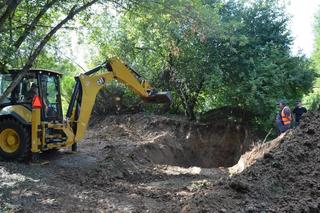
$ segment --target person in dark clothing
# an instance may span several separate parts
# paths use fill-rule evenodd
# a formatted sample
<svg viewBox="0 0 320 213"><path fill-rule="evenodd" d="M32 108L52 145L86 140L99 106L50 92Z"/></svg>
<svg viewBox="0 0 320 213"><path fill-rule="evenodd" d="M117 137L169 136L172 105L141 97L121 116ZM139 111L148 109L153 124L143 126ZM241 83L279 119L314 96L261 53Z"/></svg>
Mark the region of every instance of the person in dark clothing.
<svg viewBox="0 0 320 213"><path fill-rule="evenodd" d="M301 101L297 101L296 103L296 107L294 108L293 113L295 117L295 126L298 126L300 124L300 120L302 115L303 114L307 112L307 110L304 106L303 108Z"/></svg>
<svg viewBox="0 0 320 213"><path fill-rule="evenodd" d="M26 101L31 103L35 95L36 96L38 95L38 91L37 86L35 83L32 83L30 90L29 90L27 95L26 96Z"/></svg>

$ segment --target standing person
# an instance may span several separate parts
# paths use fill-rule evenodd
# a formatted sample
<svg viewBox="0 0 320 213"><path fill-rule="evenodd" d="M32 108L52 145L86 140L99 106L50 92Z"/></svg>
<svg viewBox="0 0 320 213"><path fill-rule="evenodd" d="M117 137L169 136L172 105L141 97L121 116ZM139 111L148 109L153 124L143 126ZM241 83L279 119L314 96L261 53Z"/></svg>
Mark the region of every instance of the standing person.
<svg viewBox="0 0 320 213"><path fill-rule="evenodd" d="M289 129L290 129L292 119L291 112L290 108L287 106L283 100L282 100L278 102L278 105L280 109L279 113L277 115L276 120L279 132L281 134L285 132Z"/></svg>
<svg viewBox="0 0 320 213"><path fill-rule="evenodd" d="M294 108L293 113L295 116L295 126L298 126L300 123L300 121L302 114L307 112L307 110L304 106L303 108L302 104L300 100L296 102L296 107Z"/></svg>

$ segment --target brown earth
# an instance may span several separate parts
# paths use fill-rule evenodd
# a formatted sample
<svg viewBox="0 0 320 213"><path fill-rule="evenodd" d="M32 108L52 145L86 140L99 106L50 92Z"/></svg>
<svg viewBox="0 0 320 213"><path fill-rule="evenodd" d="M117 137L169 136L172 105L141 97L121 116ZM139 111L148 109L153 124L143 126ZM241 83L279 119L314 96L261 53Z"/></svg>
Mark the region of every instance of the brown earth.
<svg viewBox="0 0 320 213"><path fill-rule="evenodd" d="M214 187L199 193L193 198L188 200L186 203L191 208L201 209L205 211L215 211L223 206L227 211L240 212L320 212L320 117L320 112L309 112L304 118L299 128L289 131L283 139L279 138L258 146L253 149L242 156L237 165L229 170L235 173L243 171L243 172L229 179L215 190ZM224 202L227 200L232 200L232 202ZM205 200L214 202L203 202Z"/></svg>
<svg viewBox="0 0 320 213"><path fill-rule="evenodd" d="M257 145L244 155L251 143L249 130L245 127L217 120L212 124L192 123L180 118L138 114L132 115L110 116L91 127L85 139L80 145L78 153L70 153L66 149L54 154L42 154L42 164L25 164L14 162L0 162L0 212L319 212L320 207L319 162L320 145L319 140L319 124L320 113L309 113L303 120L300 128L289 132L284 138Z"/></svg>

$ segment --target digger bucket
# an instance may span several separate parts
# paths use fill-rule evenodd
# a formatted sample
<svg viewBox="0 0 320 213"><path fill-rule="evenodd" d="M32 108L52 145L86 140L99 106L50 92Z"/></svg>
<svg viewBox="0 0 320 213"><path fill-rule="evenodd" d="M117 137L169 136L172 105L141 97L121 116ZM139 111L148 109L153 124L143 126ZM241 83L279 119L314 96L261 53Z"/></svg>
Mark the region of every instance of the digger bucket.
<svg viewBox="0 0 320 213"><path fill-rule="evenodd" d="M152 103L161 104L161 103L166 104L164 103L170 104L172 101L171 93L169 92L159 92L155 93L147 97L145 97L143 98L144 102L148 103Z"/></svg>

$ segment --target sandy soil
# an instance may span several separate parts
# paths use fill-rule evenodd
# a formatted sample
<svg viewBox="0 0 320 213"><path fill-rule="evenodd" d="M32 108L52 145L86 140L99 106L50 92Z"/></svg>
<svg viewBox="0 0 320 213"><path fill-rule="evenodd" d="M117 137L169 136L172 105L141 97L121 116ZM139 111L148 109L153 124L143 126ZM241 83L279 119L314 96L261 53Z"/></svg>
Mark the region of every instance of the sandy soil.
<svg viewBox="0 0 320 213"><path fill-rule="evenodd" d="M295 212L319 212L320 207L319 164L319 128L316 121L301 123L301 129L290 132L283 138L260 145L243 154L250 146L250 135L247 129L238 125L214 124L201 124L189 123L183 119L138 114L134 115L111 116L96 124L89 130L85 139L79 146L79 151L75 153L65 150L54 153L43 154L41 164L28 164L13 162L0 162L0 212ZM309 116L320 116L316 113Z"/></svg>

